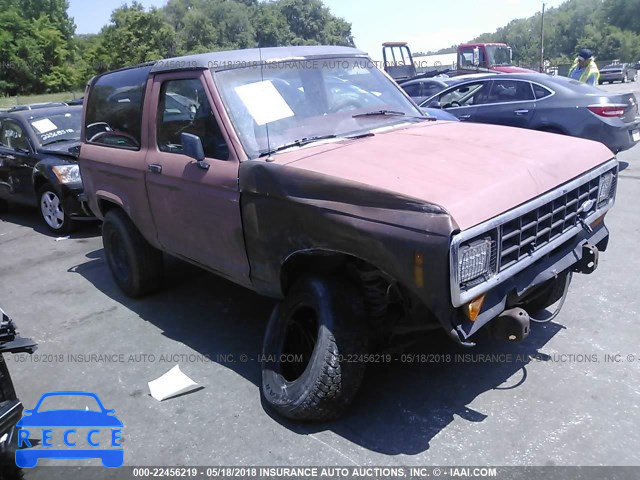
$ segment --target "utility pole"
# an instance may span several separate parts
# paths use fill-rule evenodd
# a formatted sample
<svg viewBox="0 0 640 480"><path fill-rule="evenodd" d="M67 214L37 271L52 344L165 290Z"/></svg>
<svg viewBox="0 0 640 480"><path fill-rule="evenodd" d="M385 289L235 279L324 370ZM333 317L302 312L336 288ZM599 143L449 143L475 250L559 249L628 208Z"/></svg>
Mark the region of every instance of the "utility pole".
<svg viewBox="0 0 640 480"><path fill-rule="evenodd" d="M545 7L545 3L543 2L542 6L541 27L541 32L540 36L541 40L540 55L540 72L544 72L544 19Z"/></svg>

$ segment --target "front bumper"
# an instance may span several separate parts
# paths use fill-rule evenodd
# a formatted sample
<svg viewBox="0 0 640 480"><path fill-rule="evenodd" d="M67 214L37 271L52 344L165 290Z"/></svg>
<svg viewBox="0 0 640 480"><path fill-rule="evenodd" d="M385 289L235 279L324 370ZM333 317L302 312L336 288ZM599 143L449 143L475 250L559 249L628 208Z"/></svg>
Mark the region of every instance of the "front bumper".
<svg viewBox="0 0 640 480"><path fill-rule="evenodd" d="M95 218L88 206L83 190L82 184L60 184L58 188L61 200L63 204L64 211L68 213L74 220L93 220Z"/></svg>
<svg viewBox="0 0 640 480"><path fill-rule="evenodd" d="M603 221L592 233L582 230L574 237L570 239L562 246L554 250L525 269L501 283L486 293L482 309L475 321L470 321L459 309L457 332L466 340L493 319L510 307L507 303L509 297L513 294L517 297L521 297L545 282L572 268L582 260L583 246L588 243L595 245L602 251L606 250L609 237L609 232Z"/></svg>

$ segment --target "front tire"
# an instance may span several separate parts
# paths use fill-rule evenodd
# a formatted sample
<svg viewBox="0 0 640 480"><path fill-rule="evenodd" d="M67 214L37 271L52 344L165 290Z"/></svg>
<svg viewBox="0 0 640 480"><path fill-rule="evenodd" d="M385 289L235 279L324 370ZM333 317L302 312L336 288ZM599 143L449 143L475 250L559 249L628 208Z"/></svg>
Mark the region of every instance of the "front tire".
<svg viewBox="0 0 640 480"><path fill-rule="evenodd" d="M0 200L0 213L5 213L7 212L9 208L9 204L7 200L1 199Z"/></svg>
<svg viewBox="0 0 640 480"><path fill-rule="evenodd" d="M162 253L147 242L124 211L117 209L112 209L105 215L102 230L103 243L107 262L115 282L126 295L135 298L152 292L160 288L162 282L163 264Z"/></svg>
<svg viewBox="0 0 640 480"><path fill-rule="evenodd" d="M75 223L65 211L60 196L50 184L46 184L39 189L38 193L39 207L40 215L46 226L52 233L59 234L67 234L72 232L75 228Z"/></svg>
<svg viewBox="0 0 640 480"><path fill-rule="evenodd" d="M366 365L360 357L368 352L368 342L363 300L354 285L341 278L329 276L304 276L295 283L282 303L276 306L269 321L263 345L262 372L262 390L267 403L280 414L288 418L298 420L328 420L340 416L353 400L360 386Z"/></svg>

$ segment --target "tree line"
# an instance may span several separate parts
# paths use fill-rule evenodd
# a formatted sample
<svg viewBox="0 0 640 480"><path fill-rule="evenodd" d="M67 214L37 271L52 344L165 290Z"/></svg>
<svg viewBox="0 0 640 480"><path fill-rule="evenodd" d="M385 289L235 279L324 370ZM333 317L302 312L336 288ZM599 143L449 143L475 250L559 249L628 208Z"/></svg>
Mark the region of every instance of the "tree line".
<svg viewBox="0 0 640 480"><path fill-rule="evenodd" d="M77 90L81 90L89 78L98 73L148 61L187 54L240 48L324 44L352 46L351 24L333 15L321 0L169 0L165 7L147 9L135 1L114 10L109 21L98 34L75 35L75 22L68 16L68 0L0 0L0 95L22 95ZM635 62L640 60L640 0L569 0L558 7L547 10L545 17L545 57L553 63L570 63L579 49L589 47L601 60L618 59ZM532 66L539 64L541 13L531 17L514 20L495 32L480 35L474 41L508 43L513 49L515 63ZM456 52L454 46L435 53Z"/></svg>
<svg viewBox="0 0 640 480"><path fill-rule="evenodd" d="M23 95L37 93L49 93L82 89L89 78L98 73L144 62L193 53L245 48L291 45L315 45L320 44L352 46L351 24L333 15L321 0L169 0L165 7L147 9L135 1L114 10L109 21L98 34L76 35L74 20L68 16L68 0L0 0L0 95Z"/></svg>
<svg viewBox="0 0 640 480"><path fill-rule="evenodd" d="M588 48L593 51L596 59L605 60L619 59L623 62L640 62L640 0L569 0L558 7L546 10L544 20L544 58L554 64L571 63L581 48ZM472 40L476 42L500 42L509 44L513 50L514 62L521 65L538 66L540 62L541 11L531 17L513 20L493 33L485 33ZM456 51L455 46L440 50L436 53L450 53Z"/></svg>

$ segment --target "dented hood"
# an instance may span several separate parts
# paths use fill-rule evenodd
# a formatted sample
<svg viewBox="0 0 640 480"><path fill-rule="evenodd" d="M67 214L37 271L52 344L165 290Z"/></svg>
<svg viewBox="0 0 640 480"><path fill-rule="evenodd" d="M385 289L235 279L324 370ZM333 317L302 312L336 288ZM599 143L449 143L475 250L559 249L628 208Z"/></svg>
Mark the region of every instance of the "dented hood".
<svg viewBox="0 0 640 480"><path fill-rule="evenodd" d="M388 191L395 194L438 205L447 210L462 230L469 228L526 202L588 171L612 158L614 154L600 143L559 135L522 129L489 125L446 122L426 122L377 133L373 136L359 139L312 145L276 155L275 162L288 167L336 177L359 184L359 188L368 188Z"/></svg>

